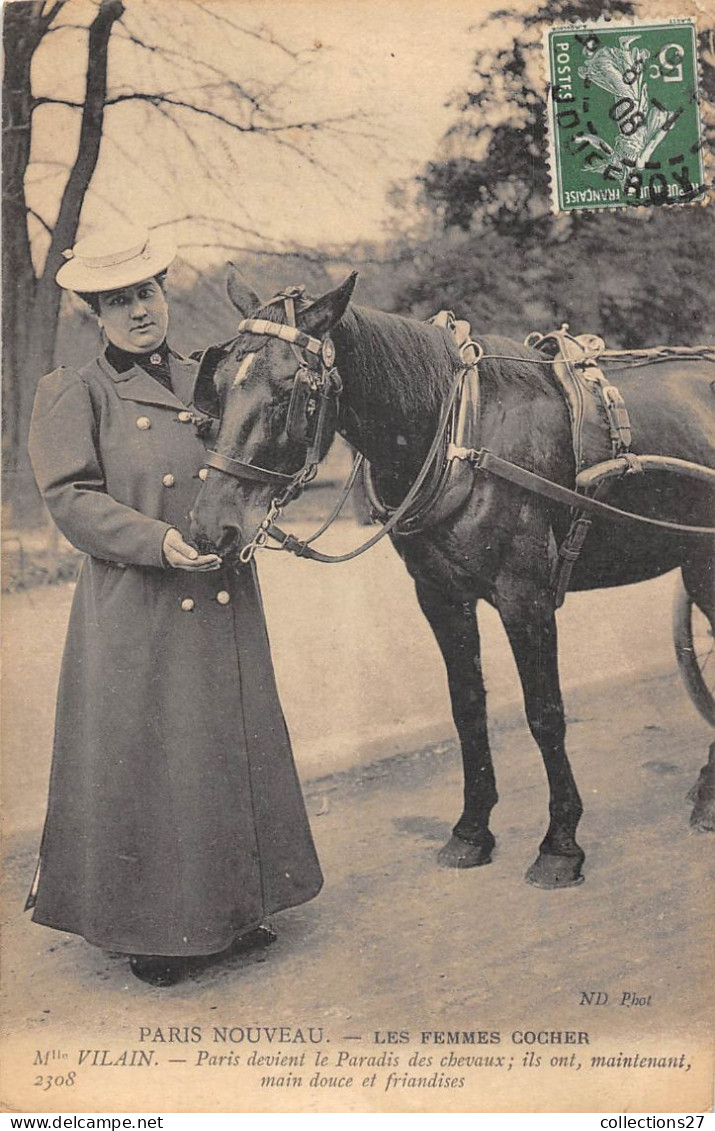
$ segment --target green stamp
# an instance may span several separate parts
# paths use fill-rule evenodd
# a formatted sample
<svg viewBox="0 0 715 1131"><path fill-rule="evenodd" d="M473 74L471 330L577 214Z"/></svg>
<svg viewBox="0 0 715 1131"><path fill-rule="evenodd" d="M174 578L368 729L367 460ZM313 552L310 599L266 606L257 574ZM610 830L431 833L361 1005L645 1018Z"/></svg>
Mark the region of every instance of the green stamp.
<svg viewBox="0 0 715 1131"><path fill-rule="evenodd" d="M703 159L698 100L697 42L694 24L687 20L590 23L549 29L544 36L549 87L548 114L553 209L557 212L687 203L705 198Z"/></svg>

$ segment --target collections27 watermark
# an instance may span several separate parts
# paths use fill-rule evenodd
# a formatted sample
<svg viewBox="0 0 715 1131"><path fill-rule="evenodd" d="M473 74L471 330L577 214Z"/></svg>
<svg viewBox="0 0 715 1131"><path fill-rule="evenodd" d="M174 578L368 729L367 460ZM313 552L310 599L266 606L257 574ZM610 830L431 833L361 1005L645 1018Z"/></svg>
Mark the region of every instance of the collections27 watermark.
<svg viewBox="0 0 715 1131"><path fill-rule="evenodd" d="M548 115L553 204L555 211L587 210L687 203L704 198L703 150L698 105L697 39L693 22L685 21L643 22L583 25L548 29L545 42L549 88Z"/></svg>

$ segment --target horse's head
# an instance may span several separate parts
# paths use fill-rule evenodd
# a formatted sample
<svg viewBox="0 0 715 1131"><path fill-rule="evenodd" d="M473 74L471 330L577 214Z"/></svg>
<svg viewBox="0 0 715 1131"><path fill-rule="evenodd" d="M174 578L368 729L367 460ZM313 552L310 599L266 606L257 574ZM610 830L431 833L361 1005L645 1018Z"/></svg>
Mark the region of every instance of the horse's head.
<svg viewBox="0 0 715 1131"><path fill-rule="evenodd" d="M264 304L230 264L227 285L229 297L241 316L238 336L225 346L207 349L201 364L195 392L195 407L220 416L221 422L214 453L208 455L208 473L192 511L191 535L203 549L212 547L230 561L253 538L272 503L305 468L325 457L335 431L341 385L329 332L346 311L357 277L353 272L340 286L317 299L308 299L300 288L291 288Z"/></svg>

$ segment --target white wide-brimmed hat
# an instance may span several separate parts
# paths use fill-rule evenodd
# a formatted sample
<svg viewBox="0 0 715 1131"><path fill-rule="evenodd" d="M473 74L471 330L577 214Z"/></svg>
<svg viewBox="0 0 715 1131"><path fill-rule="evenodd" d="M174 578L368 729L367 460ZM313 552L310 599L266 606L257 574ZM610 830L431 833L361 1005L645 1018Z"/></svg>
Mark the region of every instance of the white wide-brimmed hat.
<svg viewBox="0 0 715 1131"><path fill-rule="evenodd" d="M176 255L175 243L170 235L162 230L149 230L138 227L113 226L96 232L80 240L74 247L62 252L67 261L57 272L56 281L62 288L78 292L97 293L134 285L156 275L168 267Z"/></svg>

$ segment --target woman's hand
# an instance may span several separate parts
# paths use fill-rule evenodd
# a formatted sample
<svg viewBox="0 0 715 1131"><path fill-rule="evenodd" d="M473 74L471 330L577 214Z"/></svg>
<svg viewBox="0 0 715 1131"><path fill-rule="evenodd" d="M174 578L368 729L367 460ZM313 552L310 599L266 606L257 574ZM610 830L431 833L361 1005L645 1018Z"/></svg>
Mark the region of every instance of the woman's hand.
<svg viewBox="0 0 715 1131"><path fill-rule="evenodd" d="M196 549L184 541L179 531L172 527L166 533L162 547L164 557L169 566L173 568L199 572L219 569L222 563L220 557L215 554L200 555Z"/></svg>

